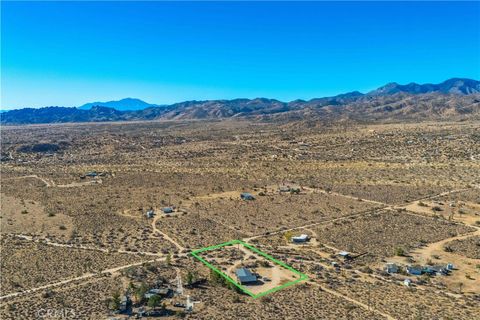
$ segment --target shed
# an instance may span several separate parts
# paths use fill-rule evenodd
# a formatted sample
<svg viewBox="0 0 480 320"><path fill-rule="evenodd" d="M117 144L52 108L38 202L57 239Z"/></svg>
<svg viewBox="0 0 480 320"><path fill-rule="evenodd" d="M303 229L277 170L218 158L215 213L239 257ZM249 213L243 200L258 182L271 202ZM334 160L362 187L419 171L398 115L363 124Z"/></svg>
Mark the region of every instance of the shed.
<svg viewBox="0 0 480 320"><path fill-rule="evenodd" d="M309 240L309 236L305 234L301 234L300 236L296 236L292 237L292 242L296 243L300 243L305 242Z"/></svg>
<svg viewBox="0 0 480 320"><path fill-rule="evenodd" d="M386 263L385 266L384 270L388 273L398 273L399 269L397 265L394 263Z"/></svg>
<svg viewBox="0 0 480 320"><path fill-rule="evenodd" d="M146 212L146 217L149 218L153 218L155 214L154 210L151 209Z"/></svg>
<svg viewBox="0 0 480 320"><path fill-rule="evenodd" d="M405 279L403 283L404 283L405 286L409 287L411 285L412 281L409 279Z"/></svg>
<svg viewBox="0 0 480 320"><path fill-rule="evenodd" d="M351 258L350 253L345 251L341 251L340 253L339 251L339 256L340 256L345 259L349 259Z"/></svg>
<svg viewBox="0 0 480 320"><path fill-rule="evenodd" d="M163 209L162 207L162 212L166 214L169 214L173 212L173 208L171 207L164 207Z"/></svg>
<svg viewBox="0 0 480 320"><path fill-rule="evenodd" d="M242 200L255 200L255 197L250 193L244 192L246 193L241 193L240 197L241 197Z"/></svg>
<svg viewBox="0 0 480 320"><path fill-rule="evenodd" d="M236 270L237 281L238 280L241 284L250 283L254 283L257 281L257 277L249 270L246 268L240 268Z"/></svg>

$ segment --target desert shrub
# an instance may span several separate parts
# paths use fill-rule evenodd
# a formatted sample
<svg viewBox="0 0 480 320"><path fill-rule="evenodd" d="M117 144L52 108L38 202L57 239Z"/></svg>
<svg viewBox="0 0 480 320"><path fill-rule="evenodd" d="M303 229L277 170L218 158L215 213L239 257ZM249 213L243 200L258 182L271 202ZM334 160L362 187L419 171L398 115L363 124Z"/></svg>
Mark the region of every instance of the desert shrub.
<svg viewBox="0 0 480 320"><path fill-rule="evenodd" d="M400 256L405 256L406 252L405 251L402 247L399 247L395 248L395 255Z"/></svg>

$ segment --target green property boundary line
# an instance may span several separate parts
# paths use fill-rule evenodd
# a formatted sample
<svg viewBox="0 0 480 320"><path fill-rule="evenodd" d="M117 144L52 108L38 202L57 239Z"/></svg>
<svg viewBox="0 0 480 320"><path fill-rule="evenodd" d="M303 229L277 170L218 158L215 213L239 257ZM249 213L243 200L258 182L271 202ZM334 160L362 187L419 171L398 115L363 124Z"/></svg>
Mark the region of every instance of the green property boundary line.
<svg viewBox="0 0 480 320"><path fill-rule="evenodd" d="M300 282L308 279L308 276L300 272L289 266L283 262L278 260L254 247L240 240L232 240L227 242L195 250L191 252L192 256L199 260L207 266L214 271L219 274L242 291L255 299L280 290ZM299 279L294 280L277 287L271 289L261 293L255 294L248 290L243 286L239 284L233 279L223 272L211 264L199 255L200 253L211 250L214 250L226 246L233 245L236 244L240 244L254 252L274 262L282 267L287 269L299 276Z"/></svg>

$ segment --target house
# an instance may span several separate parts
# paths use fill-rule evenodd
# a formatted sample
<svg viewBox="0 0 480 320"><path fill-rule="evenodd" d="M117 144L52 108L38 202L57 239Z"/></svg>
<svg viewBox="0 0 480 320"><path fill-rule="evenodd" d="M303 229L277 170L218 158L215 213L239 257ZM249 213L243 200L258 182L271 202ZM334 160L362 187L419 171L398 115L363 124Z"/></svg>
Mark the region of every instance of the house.
<svg viewBox="0 0 480 320"><path fill-rule="evenodd" d="M394 263L386 263L384 268L385 272L390 273L398 273L399 269L397 265Z"/></svg>
<svg viewBox="0 0 480 320"><path fill-rule="evenodd" d="M152 209L148 210L146 213L146 217L149 218L153 218L155 214L154 210Z"/></svg>
<svg viewBox="0 0 480 320"><path fill-rule="evenodd" d="M292 242L297 243L301 243L305 242L309 240L309 236L305 234L301 234L300 236L295 236L291 238L292 240Z"/></svg>
<svg viewBox="0 0 480 320"><path fill-rule="evenodd" d="M164 207L163 209L162 207L162 212L166 214L174 213L173 212L173 208L171 207Z"/></svg>
<svg viewBox="0 0 480 320"><path fill-rule="evenodd" d="M241 193L240 197L241 197L242 200L255 200L255 197L250 193L248 193L244 192L246 193Z"/></svg>
<svg viewBox="0 0 480 320"><path fill-rule="evenodd" d="M408 274L415 275L422 275L423 273L423 268L420 266L407 266L407 268L406 269Z"/></svg>
<svg viewBox="0 0 480 320"><path fill-rule="evenodd" d="M257 282L257 278L251 271L246 268L240 268L236 270L236 273L237 279L240 284L244 284L253 283Z"/></svg>
<svg viewBox="0 0 480 320"><path fill-rule="evenodd" d="M345 251L341 251L340 253L339 251L339 256L340 256L346 260L351 258L351 257L350 253Z"/></svg>

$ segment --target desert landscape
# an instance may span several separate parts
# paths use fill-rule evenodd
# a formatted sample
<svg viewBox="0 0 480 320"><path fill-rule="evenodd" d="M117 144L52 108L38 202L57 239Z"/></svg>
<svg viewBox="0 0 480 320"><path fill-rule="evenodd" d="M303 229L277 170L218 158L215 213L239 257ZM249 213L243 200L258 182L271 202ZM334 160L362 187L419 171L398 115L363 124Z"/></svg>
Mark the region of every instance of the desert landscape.
<svg viewBox="0 0 480 320"><path fill-rule="evenodd" d="M34 318L42 306L67 310L81 319L122 318L129 314L198 319L223 319L241 316L246 319L265 319L271 316L340 319L475 319L480 315L480 265L478 240L480 229L480 164L476 158L480 153L478 122L355 124L347 126L303 126L301 122L276 123L238 120L68 124L2 127L2 205L1 314L3 319ZM309 277L305 280L256 300L213 275L209 267L189 254L194 250L236 239L242 240ZM246 286L256 294L295 279L295 275L234 247L206 253L206 258L234 280L240 266L249 269L263 284ZM452 264L447 272L436 267ZM414 267L421 268L417 276Z"/></svg>
<svg viewBox="0 0 480 320"><path fill-rule="evenodd" d="M480 1L27 1L0 1L1 34L0 77L0 320L124 320L129 319L256 320L480 320Z"/></svg>

